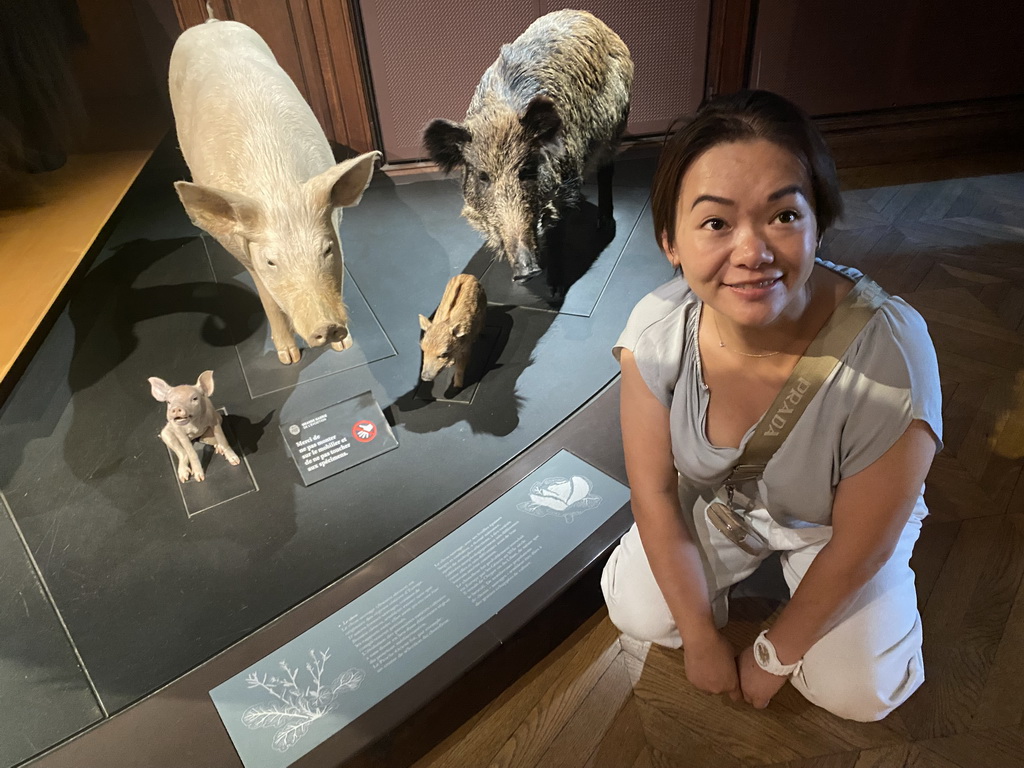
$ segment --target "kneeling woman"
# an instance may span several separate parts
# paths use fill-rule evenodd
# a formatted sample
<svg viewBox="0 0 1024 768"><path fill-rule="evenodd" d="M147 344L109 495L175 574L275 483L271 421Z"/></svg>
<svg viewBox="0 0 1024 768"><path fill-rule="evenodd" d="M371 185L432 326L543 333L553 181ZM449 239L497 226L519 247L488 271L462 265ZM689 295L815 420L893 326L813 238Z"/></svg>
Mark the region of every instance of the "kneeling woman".
<svg viewBox="0 0 1024 768"><path fill-rule="evenodd" d="M785 99L767 92L747 92L710 101L665 146L655 179L652 200L655 230L665 255L683 274L639 302L615 348L622 368L621 420L635 524L611 556L602 583L611 619L627 635L684 650L687 678L699 689L764 707L787 680L812 702L846 719L880 720L912 694L924 679L921 629L910 557L925 511L923 481L941 441L940 390L934 349L922 318L903 300L864 290L860 272L816 258L822 235L842 212L835 165L822 138L805 114ZM737 656L719 630L727 622L727 591L777 550L792 597L771 628ZM863 317L838 350L831 349L855 303ZM825 357L822 348L840 361L817 376L801 373ZM863 311L869 293L875 303Z"/></svg>

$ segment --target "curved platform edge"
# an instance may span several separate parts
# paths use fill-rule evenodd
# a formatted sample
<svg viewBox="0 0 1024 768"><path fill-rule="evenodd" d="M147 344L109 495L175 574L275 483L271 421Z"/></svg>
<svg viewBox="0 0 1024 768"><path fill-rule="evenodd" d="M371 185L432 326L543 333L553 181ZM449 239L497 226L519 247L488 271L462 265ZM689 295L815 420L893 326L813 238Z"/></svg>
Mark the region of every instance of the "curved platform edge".
<svg viewBox="0 0 1024 768"><path fill-rule="evenodd" d="M242 765L208 692L320 622L397 571L477 514L563 448L622 483L627 483L618 420L619 383L617 378L566 420L445 509L355 571L331 585L190 672L119 713L100 722L29 762L33 768L78 768L82 766L177 768L185 763L193 768L225 768ZM565 558L433 664L294 764L306 768L337 766L385 736L440 695L534 619L610 550L632 522L628 502Z"/></svg>

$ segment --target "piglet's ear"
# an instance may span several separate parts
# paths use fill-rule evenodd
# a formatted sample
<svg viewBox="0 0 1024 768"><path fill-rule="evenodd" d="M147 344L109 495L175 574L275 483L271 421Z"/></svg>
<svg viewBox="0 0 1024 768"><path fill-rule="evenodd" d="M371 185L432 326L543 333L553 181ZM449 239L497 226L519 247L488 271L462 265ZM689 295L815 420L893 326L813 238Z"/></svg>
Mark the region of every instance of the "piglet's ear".
<svg viewBox="0 0 1024 768"><path fill-rule="evenodd" d="M262 206L253 199L243 195L179 180L174 186L186 211L194 224L215 237L227 238L233 235L239 235L250 239L263 228Z"/></svg>
<svg viewBox="0 0 1024 768"><path fill-rule="evenodd" d="M208 370L201 373L197 381L196 386L198 388L208 397L212 396L214 389L213 370Z"/></svg>
<svg viewBox="0 0 1024 768"><path fill-rule="evenodd" d="M431 326L431 322L428 318L421 314L419 314L419 322L421 330L428 331Z"/></svg>
<svg viewBox="0 0 1024 768"><path fill-rule="evenodd" d="M377 151L372 151L339 163L306 182L306 187L318 204L325 204L332 208L354 206L359 203L364 191L370 182L377 161L382 155Z"/></svg>
<svg viewBox="0 0 1024 768"><path fill-rule="evenodd" d="M472 141L472 135L463 125L442 119L435 119L425 129L423 137L424 145L430 157L441 169L445 173L449 173L454 169L465 164L463 153L464 145Z"/></svg>
<svg viewBox="0 0 1024 768"><path fill-rule="evenodd" d="M151 394L158 402L166 402L168 393L171 388L163 379L156 377L150 377L148 380L151 386Z"/></svg>
<svg viewBox="0 0 1024 768"><path fill-rule="evenodd" d="M551 144L557 140L562 127L562 121L558 113L555 103L548 97L544 95L538 95L533 98L520 118L520 122L528 138L539 144Z"/></svg>

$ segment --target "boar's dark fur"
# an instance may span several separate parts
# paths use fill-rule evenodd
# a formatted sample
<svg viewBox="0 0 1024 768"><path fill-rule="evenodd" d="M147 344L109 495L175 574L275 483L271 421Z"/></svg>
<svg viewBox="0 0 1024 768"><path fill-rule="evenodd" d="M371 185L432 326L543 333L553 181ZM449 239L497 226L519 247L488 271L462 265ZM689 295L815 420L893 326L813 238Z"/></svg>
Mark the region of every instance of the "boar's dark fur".
<svg viewBox="0 0 1024 768"><path fill-rule="evenodd" d="M430 157L446 172L462 167L465 218L486 236L491 247L510 261L515 279L527 279L540 271L536 256L546 230L559 219L561 209L578 205L583 176L588 170L609 168L598 189L602 218L611 218L610 166L628 117L633 64L627 47L613 31L588 12L561 10L539 18L512 44L504 45L497 60L485 72L472 99L463 124L440 119L431 122L423 137Z"/></svg>

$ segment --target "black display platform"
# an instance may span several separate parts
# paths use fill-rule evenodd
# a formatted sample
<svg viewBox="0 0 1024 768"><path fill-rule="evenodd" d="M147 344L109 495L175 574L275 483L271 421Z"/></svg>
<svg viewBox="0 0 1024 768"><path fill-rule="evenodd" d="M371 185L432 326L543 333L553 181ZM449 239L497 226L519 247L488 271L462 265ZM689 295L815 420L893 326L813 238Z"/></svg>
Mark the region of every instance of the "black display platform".
<svg viewBox="0 0 1024 768"><path fill-rule="evenodd" d="M157 157L123 204L120 221L0 412L0 487L52 600L50 620L40 624L5 611L0 629L11 647L45 648L31 633L43 633L56 648L40 677L68 680L32 707L59 713L30 747L37 751L167 684L377 555L493 474L568 417L612 379L617 369L609 351L635 301L671 274L650 233L646 173L620 173L616 197L615 237L564 295L563 310L578 300L587 313L546 311L512 303L489 306L489 318L507 332L468 403L417 398L420 358L417 313L432 313L450 276L466 269L481 248L480 238L459 216L462 200L454 180L397 186L378 174L358 208L346 210L342 230L347 271L373 315L351 326L357 340L376 324L393 353L325 374L313 365L285 368L288 385L250 391L242 350L266 337L257 296L215 270L216 260L181 209L170 184L182 171ZM214 403L230 412L231 426L258 489L189 516L159 433L165 410L150 397L146 377L157 375L174 384L193 381L206 368L216 371ZM365 391L372 391L392 425L400 448L309 487L302 487L276 425ZM27 757L22 745L0 741L0 767ZM0 689L0 717L11 719L26 702L10 696ZM15 665L28 656L16 650L3 663ZM0 528L8 548L14 525Z"/></svg>

